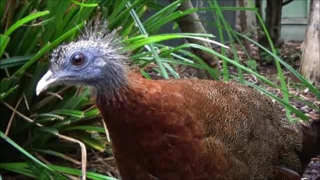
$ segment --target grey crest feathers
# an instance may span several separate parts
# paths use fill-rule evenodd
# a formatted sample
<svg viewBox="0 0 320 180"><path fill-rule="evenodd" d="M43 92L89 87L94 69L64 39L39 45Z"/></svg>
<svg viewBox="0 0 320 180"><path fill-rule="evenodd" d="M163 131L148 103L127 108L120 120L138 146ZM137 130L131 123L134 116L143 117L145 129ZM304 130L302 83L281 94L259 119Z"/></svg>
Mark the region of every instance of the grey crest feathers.
<svg viewBox="0 0 320 180"><path fill-rule="evenodd" d="M123 45L121 37L118 36L116 30L110 31L108 29L108 22L105 20L92 20L88 22L85 22L84 31L80 31L80 36L76 40L69 43L64 43L52 51L51 58L52 56L50 63L52 68L59 67L64 59L66 54L79 46L96 47L101 49L105 51L109 54L113 56L113 58L121 60L118 63L125 63L128 59L129 52L123 49Z"/></svg>

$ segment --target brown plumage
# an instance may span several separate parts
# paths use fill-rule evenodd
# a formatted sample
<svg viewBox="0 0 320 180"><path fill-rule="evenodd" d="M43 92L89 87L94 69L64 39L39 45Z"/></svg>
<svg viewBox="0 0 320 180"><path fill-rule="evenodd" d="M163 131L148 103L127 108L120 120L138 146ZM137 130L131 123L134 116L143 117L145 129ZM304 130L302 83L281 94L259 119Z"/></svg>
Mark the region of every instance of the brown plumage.
<svg viewBox="0 0 320 180"><path fill-rule="evenodd" d="M58 47L54 52L50 70L39 82L37 88L37 94L49 87L61 83L83 84L92 86L94 90L94 99L107 125L112 141L114 154L122 180L215 180L236 180L253 179L257 180L270 179L297 179L304 169L301 159L311 160L302 155L305 150L303 141L304 135L300 124L294 125L289 123L282 115L281 111L270 99L250 88L236 83L226 83L217 81L189 79L171 80L147 80L135 72L130 72L123 62L127 57L122 51L118 41L114 40L114 34L106 33L106 27L98 24L96 29L92 30L75 42ZM309 132L312 127L307 125L304 132ZM314 147L314 140L307 145Z"/></svg>

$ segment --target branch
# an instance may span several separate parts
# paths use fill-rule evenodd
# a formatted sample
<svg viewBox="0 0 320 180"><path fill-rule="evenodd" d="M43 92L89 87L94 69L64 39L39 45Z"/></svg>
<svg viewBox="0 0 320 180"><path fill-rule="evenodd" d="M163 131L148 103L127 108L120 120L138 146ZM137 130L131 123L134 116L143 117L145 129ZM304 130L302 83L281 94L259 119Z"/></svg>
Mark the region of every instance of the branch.
<svg viewBox="0 0 320 180"><path fill-rule="evenodd" d="M288 1L284 1L282 4L282 6L284 6L294 1L295 0L286 0Z"/></svg>

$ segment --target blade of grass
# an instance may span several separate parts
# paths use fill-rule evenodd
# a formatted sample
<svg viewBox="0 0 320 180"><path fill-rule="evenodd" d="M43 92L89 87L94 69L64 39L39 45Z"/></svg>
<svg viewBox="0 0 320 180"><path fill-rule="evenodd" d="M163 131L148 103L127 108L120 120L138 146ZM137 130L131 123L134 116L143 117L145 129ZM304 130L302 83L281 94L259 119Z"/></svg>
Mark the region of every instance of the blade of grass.
<svg viewBox="0 0 320 180"><path fill-rule="evenodd" d="M10 36L11 33L18 28L26 23L31 21L35 19L46 15L49 14L49 11L43 11L41 12L37 12L33 14L29 15L26 17L20 20L19 20L10 27L4 34L6 36Z"/></svg>
<svg viewBox="0 0 320 180"><path fill-rule="evenodd" d="M26 156L33 160L33 161L37 163L43 167L51 171L52 171L52 169L46 165L30 154L17 144L8 137L5 137L2 131L0 131L0 137L4 139L6 141L11 145L13 146L22 153Z"/></svg>
<svg viewBox="0 0 320 180"><path fill-rule="evenodd" d="M152 43L148 43L147 49L149 49L150 48L157 63L159 67L162 72L163 76L165 79L169 79L169 77L159 57L157 52L154 47ZM138 26L142 34L147 35L148 35L142 23L134 10L132 10L134 9L130 10L130 14L131 14L134 20ZM128 9L129 8L131 7L131 3L128 1L126 5Z"/></svg>

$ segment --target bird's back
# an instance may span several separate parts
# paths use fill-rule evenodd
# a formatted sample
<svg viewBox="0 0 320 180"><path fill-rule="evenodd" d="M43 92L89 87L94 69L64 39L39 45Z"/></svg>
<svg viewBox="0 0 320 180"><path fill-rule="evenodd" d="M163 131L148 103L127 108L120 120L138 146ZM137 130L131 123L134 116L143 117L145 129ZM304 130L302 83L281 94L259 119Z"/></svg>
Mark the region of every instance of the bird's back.
<svg viewBox="0 0 320 180"><path fill-rule="evenodd" d="M141 173L141 179L151 176L161 179L197 179L201 180L208 179L266 179L273 178L272 168L277 165L285 165L288 169L299 170L300 166L299 160L294 151L299 145L299 138L295 131L288 133L284 125L286 120L281 117L281 112L270 100L259 93L245 86L234 83L226 83L217 81L201 80L162 80L152 81L143 79L136 76L131 76L128 93L113 105L101 100L102 96L98 98L97 104L107 124L113 143L114 152L121 174L128 177L140 177L137 172Z"/></svg>
<svg viewBox="0 0 320 180"><path fill-rule="evenodd" d="M190 97L190 102L195 101L190 107L190 111L197 112L200 121L206 133L206 141L220 141L230 153L239 165L234 167L231 173L235 175L242 171L249 174L252 179L265 179L273 177L272 170L274 166L283 166L301 173L300 163L296 151L302 150L302 140L301 135L288 120L283 117L283 114L277 106L268 98L256 91L248 87L233 82L227 83L217 81L199 80L183 80L181 81L173 81L177 84L181 84L185 88L186 98Z"/></svg>

